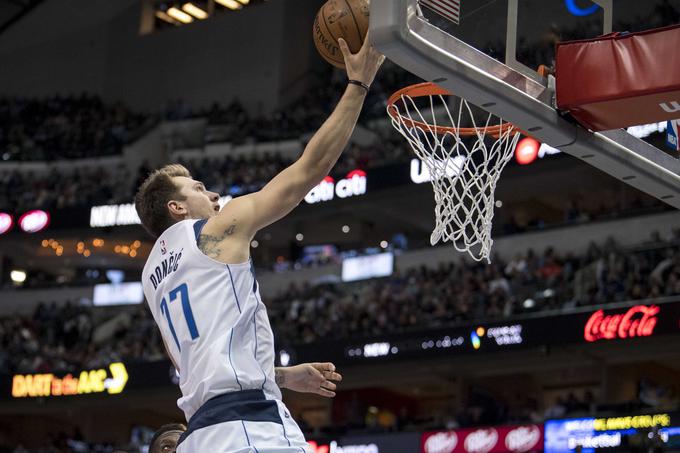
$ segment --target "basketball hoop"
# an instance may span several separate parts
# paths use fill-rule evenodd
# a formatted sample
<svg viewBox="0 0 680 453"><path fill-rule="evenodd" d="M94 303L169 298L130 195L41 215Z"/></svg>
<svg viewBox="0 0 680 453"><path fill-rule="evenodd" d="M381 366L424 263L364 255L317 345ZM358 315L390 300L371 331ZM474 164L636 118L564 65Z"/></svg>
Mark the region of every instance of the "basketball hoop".
<svg viewBox="0 0 680 453"><path fill-rule="evenodd" d="M428 82L406 87L393 94L388 101L387 110L395 129L408 140L411 147L427 170L434 190L435 200L435 227L430 238L431 244L450 241L458 251L467 252L475 261L490 260L492 242L491 231L495 205L494 194L496 185L503 169L512 157L521 133L515 126L473 105L433 83ZM452 109L447 101L456 98L458 105ZM464 124L470 127L460 127Z"/></svg>

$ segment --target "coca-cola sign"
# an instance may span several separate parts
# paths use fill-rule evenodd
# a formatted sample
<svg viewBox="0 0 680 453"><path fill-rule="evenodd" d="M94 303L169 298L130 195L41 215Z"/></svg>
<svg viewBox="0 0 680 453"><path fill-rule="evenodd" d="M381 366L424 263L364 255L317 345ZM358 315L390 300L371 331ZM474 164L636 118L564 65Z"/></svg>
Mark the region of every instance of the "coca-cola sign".
<svg viewBox="0 0 680 453"><path fill-rule="evenodd" d="M657 316L660 310L659 306L653 305L649 306L641 305L630 307L625 313L606 315L604 310L599 310L593 313L588 320L585 326L584 335L585 340L589 342L593 342L600 340L625 339L628 338L651 336L658 321Z"/></svg>
<svg viewBox="0 0 680 453"><path fill-rule="evenodd" d="M542 450L543 440L543 425L523 425L521 426L505 426L455 430L438 432L430 432L423 435L421 443L423 453L523 453Z"/></svg>

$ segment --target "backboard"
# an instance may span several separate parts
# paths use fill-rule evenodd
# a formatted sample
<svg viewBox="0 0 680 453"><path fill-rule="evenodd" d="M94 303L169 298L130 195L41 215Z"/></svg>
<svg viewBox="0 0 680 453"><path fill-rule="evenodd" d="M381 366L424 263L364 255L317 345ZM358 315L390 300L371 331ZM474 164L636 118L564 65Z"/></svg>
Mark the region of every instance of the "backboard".
<svg viewBox="0 0 680 453"><path fill-rule="evenodd" d="M616 8L626 5L628 16L616 19L613 0L529 0L460 0L457 15L459 23L436 12L436 0L405 0L372 0L370 27L373 44L393 62L425 80L434 82L459 96L528 132L537 139L573 156L675 207L680 209L680 162L665 152L621 130L593 133L564 119L554 107L554 79L540 75L535 71L538 64L552 65L551 48L556 40L589 38L615 30L618 25L641 23L651 26L647 16L664 14L654 2L617 0Z"/></svg>

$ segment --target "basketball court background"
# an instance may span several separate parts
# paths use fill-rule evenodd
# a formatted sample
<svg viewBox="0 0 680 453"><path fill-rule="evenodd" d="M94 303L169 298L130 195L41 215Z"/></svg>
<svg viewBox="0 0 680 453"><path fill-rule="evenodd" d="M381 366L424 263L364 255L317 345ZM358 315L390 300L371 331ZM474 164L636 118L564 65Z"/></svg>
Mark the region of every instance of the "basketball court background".
<svg viewBox="0 0 680 453"><path fill-rule="evenodd" d="M429 246L435 207L427 170L390 124L385 108L390 93L422 79L388 61L377 78L345 158L288 218L257 235L251 251L277 339L278 366L331 359L346 377L335 401L286 393L285 400L318 451L446 452L573 451L577 445L625 452L652 436L666 451L678 450L680 288L678 214L671 206L546 143L529 143L528 154L518 153L504 170L496 190L491 264L476 264L447 245ZM344 89L346 76L321 61L312 42L311 24L322 1L251 1L232 10L218 2L192 2L211 16L186 23L167 17L172 1L0 1L0 375L0 451L112 451L142 452L151 432L163 423L180 420L175 379L135 285L151 244L130 208L134 186L144 171L167 162L182 162L227 199L255 190L298 155ZM601 35L604 13L589 0L519 0L516 60L530 68L554 64L554 42ZM508 1L461 1L458 26L424 8L429 23L501 62L505 60ZM680 23L680 4L672 0L648 1L616 0L612 29L633 32ZM627 132L677 163L677 121L635 126ZM639 320L632 328L622 320Z"/></svg>

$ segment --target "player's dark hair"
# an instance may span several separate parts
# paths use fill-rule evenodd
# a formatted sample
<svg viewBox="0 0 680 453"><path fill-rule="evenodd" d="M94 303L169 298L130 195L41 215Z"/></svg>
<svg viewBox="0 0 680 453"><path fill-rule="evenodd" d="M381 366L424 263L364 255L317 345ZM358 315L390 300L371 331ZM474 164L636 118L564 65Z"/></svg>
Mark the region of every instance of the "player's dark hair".
<svg viewBox="0 0 680 453"><path fill-rule="evenodd" d="M184 201L186 197L180 195L178 186L173 182L172 178L178 176L191 177L190 173L184 166L177 164L171 164L163 167L152 172L140 186L135 197L135 207L142 223L145 229L153 236L157 238L168 228L177 222L170 214L166 203L172 200Z"/></svg>
<svg viewBox="0 0 680 453"><path fill-rule="evenodd" d="M174 431L181 431L183 432L187 430L186 426L180 423L172 423L166 424L161 426L154 434L150 442L149 448L149 452L153 453L153 449L155 444L158 440L161 435L167 432Z"/></svg>

